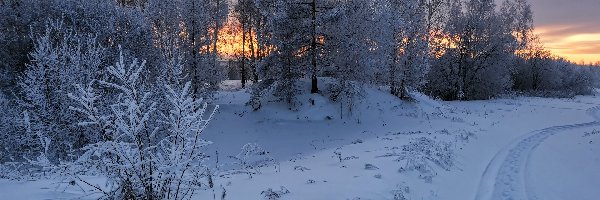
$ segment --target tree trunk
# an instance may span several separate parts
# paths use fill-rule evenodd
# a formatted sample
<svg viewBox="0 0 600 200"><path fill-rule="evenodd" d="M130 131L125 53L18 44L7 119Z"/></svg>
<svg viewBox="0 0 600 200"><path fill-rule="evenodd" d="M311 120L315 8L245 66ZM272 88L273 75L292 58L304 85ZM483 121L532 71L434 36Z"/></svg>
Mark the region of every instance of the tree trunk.
<svg viewBox="0 0 600 200"><path fill-rule="evenodd" d="M216 0L216 11L214 19L215 27L214 31L213 32L213 41L214 39L213 46L213 70L216 70L218 66L218 50L217 46L218 40L218 33L220 29L220 23L219 25L220 17L219 19L220 9L220 0Z"/></svg>
<svg viewBox="0 0 600 200"><path fill-rule="evenodd" d="M241 59L242 57L241 64L241 71L240 69L241 75L241 80L242 88L245 88L246 82L246 68L245 64L246 58L245 50L246 46L246 26L247 20L246 18L247 16L245 12L245 8L243 6L242 8L242 12L241 17L242 15L242 21L241 26L242 24L242 52Z"/></svg>
<svg viewBox="0 0 600 200"><path fill-rule="evenodd" d="M253 36L252 27L251 25L250 30L250 41L251 59L251 67L252 79L253 83L259 82L258 81L258 76L256 68L256 58L254 42L254 37L256 36L256 32Z"/></svg>
<svg viewBox="0 0 600 200"><path fill-rule="evenodd" d="M192 85L193 89L193 96L192 94L193 99L197 99L198 94L199 90L198 88L199 80L198 76L197 59L198 53L196 47L196 32L195 30L196 26L196 22L194 16L192 16L191 29L190 39L191 45L192 62L193 76L193 81ZM192 1L192 14L196 13L195 12L195 1Z"/></svg>
<svg viewBox="0 0 600 200"><path fill-rule="evenodd" d="M409 62L405 60L404 64L404 68L402 74L403 72L403 77L402 77L399 89L400 89L399 93L399 97L402 99L405 99L406 97L406 90L407 92L405 81L406 83L407 74L406 74L408 63Z"/></svg>
<svg viewBox="0 0 600 200"><path fill-rule="evenodd" d="M317 44L316 23L316 0L312 0L312 26L311 57L312 66L311 85L312 85L311 89L311 93L318 93L319 89L318 90L317 67L317 63L316 65L317 59L316 48Z"/></svg>

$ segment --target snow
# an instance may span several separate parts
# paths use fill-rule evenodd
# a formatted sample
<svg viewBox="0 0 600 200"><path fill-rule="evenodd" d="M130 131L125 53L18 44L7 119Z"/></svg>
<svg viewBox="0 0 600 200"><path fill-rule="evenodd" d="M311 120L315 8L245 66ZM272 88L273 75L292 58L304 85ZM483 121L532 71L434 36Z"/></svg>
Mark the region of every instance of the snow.
<svg viewBox="0 0 600 200"><path fill-rule="evenodd" d="M585 132L594 132L599 127L588 127L586 128L577 128L563 131L549 138L532 153L528 162L527 185L527 191L532 199L545 199L549 200L568 199L575 197L582 200L589 200L598 199L600 192L597 187L600 185L600 174L598 171L600 164L600 148L598 135L592 136L585 136Z"/></svg>
<svg viewBox="0 0 600 200"><path fill-rule="evenodd" d="M102 195L97 192L94 192L91 187L83 185L72 185L58 177L50 179L20 181L15 181L0 179L0 199L7 199L40 200L53 199L57 200L60 199L96 199ZM96 177L84 177L89 182L101 185L104 181L104 179Z"/></svg>
<svg viewBox="0 0 600 200"><path fill-rule="evenodd" d="M201 191L196 195L198 199L219 198L225 190L225 199L265 199L266 193L285 199L398 199L402 196L411 199L594 199L600 195L597 187L600 183L600 137L596 105L600 106L599 98L592 96L580 96L570 99L558 99L523 97L482 101L458 102L441 102L420 94L413 94L415 100L408 102L397 99L381 88L366 87L366 96L353 112L353 116L340 115L340 105L329 101L326 96L319 94L301 95L298 102L303 103L294 111L277 102L264 103L261 110L253 111L245 104L251 95L232 80L222 85L227 89L216 94L216 102L221 107L206 130L205 139L214 142L205 149L214 165L218 159L220 169L213 190ZM89 188L57 183L60 179L21 182L0 179L0 199L93 199ZM236 156L246 143L255 143L265 150L275 163L259 169L260 173L251 175L239 173L239 168L229 156ZM102 185L99 177L87 177L86 180ZM452 163L440 163L439 158L451 158Z"/></svg>

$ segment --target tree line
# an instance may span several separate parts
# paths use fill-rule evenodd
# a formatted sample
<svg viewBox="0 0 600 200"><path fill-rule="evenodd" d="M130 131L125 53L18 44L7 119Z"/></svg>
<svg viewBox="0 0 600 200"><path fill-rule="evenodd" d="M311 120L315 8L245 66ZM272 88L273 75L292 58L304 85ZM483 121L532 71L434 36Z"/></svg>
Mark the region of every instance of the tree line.
<svg viewBox="0 0 600 200"><path fill-rule="evenodd" d="M316 93L323 89L329 89L336 94L349 94L346 98L352 97L361 84L387 85L390 93L401 98L409 98L409 92L419 91L441 100L470 100L487 99L516 92L536 95L567 96L591 93L595 70L591 68L584 68L550 54L539 42L533 31L533 13L527 0L507 0L498 5L493 0L416 0L402 1L380 0L298 0L288 1L266 0L240 0L234 9L237 19L241 22L244 35L257 34L258 48L248 45L248 50L267 50L271 53L261 55L242 53L240 71L243 85L247 80L260 81L270 87L254 87L260 89L274 89L274 93L293 107L296 95L309 92ZM319 77L333 77L339 82L332 86L319 85ZM302 88L300 80L310 80L311 88Z"/></svg>

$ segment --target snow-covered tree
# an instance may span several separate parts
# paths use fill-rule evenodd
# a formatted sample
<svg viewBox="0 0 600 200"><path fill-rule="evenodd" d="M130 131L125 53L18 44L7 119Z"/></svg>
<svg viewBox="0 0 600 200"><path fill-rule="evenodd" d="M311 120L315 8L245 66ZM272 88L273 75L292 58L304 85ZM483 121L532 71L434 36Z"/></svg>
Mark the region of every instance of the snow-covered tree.
<svg viewBox="0 0 600 200"><path fill-rule="evenodd" d="M394 21L399 20L391 25L401 27L394 27L395 41L394 61L391 65L390 72L390 83L391 93L401 98L408 98L408 92L416 90L426 83L425 76L429 69L429 56L428 33L425 8L421 1L416 0L400 1L392 3L393 11L397 12L398 17L393 17Z"/></svg>
<svg viewBox="0 0 600 200"><path fill-rule="evenodd" d="M322 55L325 64L322 69L324 75L334 77L335 81L328 89L331 94L330 99L341 104L342 108L341 112L350 113L360 98L363 94L363 85L369 83L374 79L374 75L380 70L379 66L385 62L385 49L377 46L385 43L385 33L379 32L388 26L377 11L378 7L381 8L378 2L363 0L352 0L337 4L327 12L323 14L323 19L328 21L327 26L321 28L327 37L324 37Z"/></svg>
<svg viewBox="0 0 600 200"><path fill-rule="evenodd" d="M183 63L192 81L192 89L195 94L205 93L205 90L215 90L217 85L224 79L224 72L223 67L219 65L217 57L216 43L218 42L218 31L226 17L228 5L226 1L220 0L215 1L211 0L180 0L172 1L150 0L146 12L146 16L149 20L153 29L153 40L163 59L169 59L172 53L170 51L177 47L180 56L183 56Z"/></svg>
<svg viewBox="0 0 600 200"><path fill-rule="evenodd" d="M7 92L16 92L18 87L17 80L26 68L26 64L31 62L29 54L34 49L34 42L30 36L44 34L47 19L60 20L71 29L81 35L89 34L94 35L102 46L106 47L108 52L116 53L118 45L124 46L131 54L147 59L152 64L157 63L157 56L152 45L151 29L146 20L141 13L141 8L117 6L116 1L96 0L81 1L77 0L48 0L44 1L32 0L8 0L0 2L0 15L5 16L4 20L0 20L0 58L1 68L7 72L5 78L0 85L6 84L11 89ZM150 69L148 73L159 74L157 69Z"/></svg>
<svg viewBox="0 0 600 200"><path fill-rule="evenodd" d="M461 99L465 100L476 99L486 99L506 92L510 86L510 65L515 51L516 41L508 25L502 22L501 17L495 9L496 5L493 0L469 0L464 3L459 0L452 0L449 7L449 18L444 30L448 36L448 44L444 54L434 62L428 79L429 83L426 90L433 96L445 99Z"/></svg>
<svg viewBox="0 0 600 200"><path fill-rule="evenodd" d="M256 21L260 20L259 18L260 14L254 0L241 0L236 3L233 10L234 16L236 21L237 20L241 26L242 38L242 51L239 56L240 63L239 68L242 87L245 87L248 80L252 80L254 82L258 82L258 74L256 68L257 55L256 55L254 42L254 36L256 33L256 28L257 24Z"/></svg>
<svg viewBox="0 0 600 200"><path fill-rule="evenodd" d="M268 57L263 62L261 66L266 73L265 76L266 81L275 83L275 90L274 95L279 97L286 102L292 107L297 103L295 99L296 95L301 91L298 81L305 76L301 64L301 60L305 58L302 47L306 45L304 35L297 31L300 26L306 25L306 20L300 16L304 13L302 9L296 9L296 2L277 0L268 4L264 1L259 4L261 9L266 10L267 16L267 26L272 37L270 42L276 50Z"/></svg>
<svg viewBox="0 0 600 200"><path fill-rule="evenodd" d="M505 0L502 4L500 10L500 15L502 23L511 31L515 38L517 42L517 50L523 49L527 47L530 42L535 42L535 37L533 34L533 12L530 5L527 0Z"/></svg>
<svg viewBox="0 0 600 200"><path fill-rule="evenodd" d="M311 80L310 93L317 93L319 90L317 77L321 75L323 71L324 59L322 54L323 48L323 42L326 42L328 36L325 34L324 27L328 26L326 18L333 4L329 1L303 0L284 1L278 0L261 0L256 2L256 6L265 19L265 31L259 35L268 35L268 42L273 51L260 65L261 71L265 72L264 79L276 84L276 95L281 97L290 104L293 104L295 94L303 89L297 86L296 82L304 78Z"/></svg>

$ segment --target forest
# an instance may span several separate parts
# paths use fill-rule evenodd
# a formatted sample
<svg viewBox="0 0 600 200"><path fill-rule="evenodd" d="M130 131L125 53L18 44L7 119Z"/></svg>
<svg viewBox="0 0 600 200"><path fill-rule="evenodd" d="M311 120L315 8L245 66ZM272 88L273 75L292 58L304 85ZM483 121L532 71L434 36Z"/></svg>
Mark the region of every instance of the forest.
<svg viewBox="0 0 600 200"><path fill-rule="evenodd" d="M250 93L245 105L255 112L270 104L280 103L293 112L314 101L305 101L297 96L312 94L321 95L351 113L366 95L364 87L379 87L402 101L413 102L415 92L440 101L466 101L525 96L564 98L593 94L600 72L595 65L577 64L555 55L545 48L534 33L533 12L527 0L451 0L169 0L0 0L0 173L0 178L41 177L51 174L60 174L85 183L84 175L99 175L107 178L113 187L97 188L107 199L192 199L195 191L213 188L215 169L206 163L210 157L202 149L212 143L203 139L203 133L220 111L214 97L220 92L223 81L235 79Z"/></svg>

